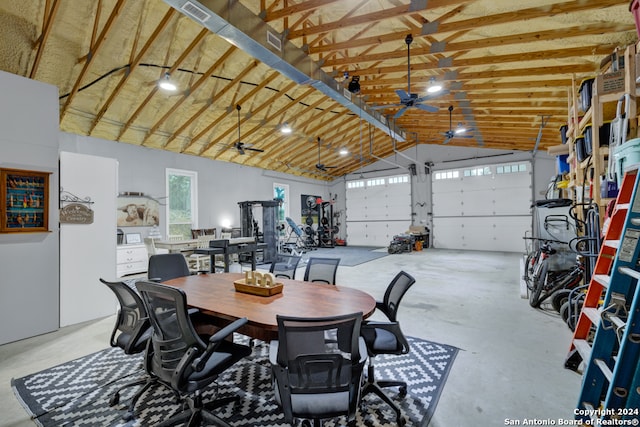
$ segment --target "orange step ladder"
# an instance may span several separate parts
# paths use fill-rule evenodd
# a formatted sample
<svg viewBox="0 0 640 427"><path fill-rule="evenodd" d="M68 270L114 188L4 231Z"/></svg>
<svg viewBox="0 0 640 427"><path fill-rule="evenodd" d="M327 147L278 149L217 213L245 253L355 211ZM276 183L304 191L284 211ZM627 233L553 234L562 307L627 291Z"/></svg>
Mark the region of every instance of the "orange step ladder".
<svg viewBox="0 0 640 427"><path fill-rule="evenodd" d="M584 373L581 393L578 403L578 414L596 414L597 418L607 418L609 413L604 410L624 407L629 390L631 379L635 372L638 361L638 347L635 342L637 338L632 321L636 316L633 309L640 298L635 291L639 276L637 262L640 255L640 197L636 195L640 176L636 169L625 173L611 218L605 235L577 324L565 364L566 368L579 371L584 361ZM594 417L577 416L585 421Z"/></svg>

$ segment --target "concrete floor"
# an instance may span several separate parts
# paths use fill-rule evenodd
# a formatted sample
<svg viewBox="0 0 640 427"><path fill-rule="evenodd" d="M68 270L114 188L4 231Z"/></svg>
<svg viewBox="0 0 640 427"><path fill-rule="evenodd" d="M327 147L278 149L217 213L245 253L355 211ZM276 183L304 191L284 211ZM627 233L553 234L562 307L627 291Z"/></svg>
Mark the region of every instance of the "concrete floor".
<svg viewBox="0 0 640 427"><path fill-rule="evenodd" d="M387 285L399 270L406 270L418 280L403 299L399 319L405 334L458 347L460 351L454 363L429 427L507 426L511 420L548 420L571 419L580 387L581 376L562 368L572 334L556 313L531 309L526 299L520 298L519 277L520 255L510 253L468 252L428 249L421 252L391 255L354 267L339 267L337 283L365 290L380 300ZM0 346L0 426L33 426L10 387L10 380L106 348L114 317L109 318L64 328L56 332Z"/></svg>

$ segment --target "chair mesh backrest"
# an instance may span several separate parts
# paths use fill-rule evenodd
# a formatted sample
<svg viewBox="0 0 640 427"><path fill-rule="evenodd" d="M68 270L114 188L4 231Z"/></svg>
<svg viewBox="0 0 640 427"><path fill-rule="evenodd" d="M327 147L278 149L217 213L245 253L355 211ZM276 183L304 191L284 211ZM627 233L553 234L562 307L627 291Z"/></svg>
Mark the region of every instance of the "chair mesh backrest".
<svg viewBox="0 0 640 427"><path fill-rule="evenodd" d="M388 286L385 293L383 301L385 308L385 313L391 321L397 321L397 313L400 303L407 290L415 283L415 279L405 271L399 272Z"/></svg>
<svg viewBox="0 0 640 427"><path fill-rule="evenodd" d="M340 258L324 258L310 257L307 264L304 276L304 281L319 282L331 284L335 284L337 269L340 262Z"/></svg>
<svg viewBox="0 0 640 427"><path fill-rule="evenodd" d="M289 389L292 394L301 393L322 393L344 391L360 379L353 377L352 367L360 362L359 342L360 328L362 320L362 313L354 313L340 316L319 318L300 318L284 316L277 316L278 330L278 347L277 362L279 366L286 367ZM335 339L324 339L331 336Z"/></svg>
<svg viewBox="0 0 640 427"><path fill-rule="evenodd" d="M188 264L184 256L180 253L169 253L167 254L157 254L150 257L148 267L148 277L151 279L158 279L161 281L167 281L178 277L182 277L190 275Z"/></svg>
<svg viewBox="0 0 640 427"><path fill-rule="evenodd" d="M149 326L149 322L146 310L143 301L136 291L124 282L109 282L101 278L99 280L113 291L117 298L120 306L115 327L111 337L111 345L121 347L128 354L141 351L141 348L136 348L137 341ZM124 334L127 338L126 340L118 339L118 336Z"/></svg>
<svg viewBox="0 0 640 427"><path fill-rule="evenodd" d="M180 390L180 384L172 383L174 372L186 353L190 352L191 362L204 351L206 345L197 334L189 318L186 296L181 289L153 282L141 281L136 284L146 305L153 329L152 342L153 353L151 363L151 372L162 380L168 382ZM192 371L191 363L182 364L186 369L180 377L186 379Z"/></svg>
<svg viewBox="0 0 640 427"><path fill-rule="evenodd" d="M296 270L301 259L301 256L288 255L284 254L277 254L276 259L271 265L269 271L277 277L284 277L290 279L294 279Z"/></svg>

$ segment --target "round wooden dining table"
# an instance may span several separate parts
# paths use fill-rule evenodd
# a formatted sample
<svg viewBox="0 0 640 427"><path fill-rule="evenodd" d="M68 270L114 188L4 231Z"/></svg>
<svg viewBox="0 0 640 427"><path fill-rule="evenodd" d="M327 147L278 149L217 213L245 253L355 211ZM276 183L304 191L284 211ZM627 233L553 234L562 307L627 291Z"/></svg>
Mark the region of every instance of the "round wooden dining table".
<svg viewBox="0 0 640 427"><path fill-rule="evenodd" d="M214 325L222 327L237 319L246 317L249 323L239 332L254 338L266 341L277 338L278 333L276 315L283 315L301 317L323 317L340 315L362 311L363 318L367 318L375 311L376 300L366 292L345 286L324 284L277 278L277 282L283 284L282 292L269 296L262 296L236 291L234 282L245 278L243 273L223 273L221 274L201 274L182 277L170 280L163 283L183 290L187 297L187 304L199 310L210 317Z"/></svg>

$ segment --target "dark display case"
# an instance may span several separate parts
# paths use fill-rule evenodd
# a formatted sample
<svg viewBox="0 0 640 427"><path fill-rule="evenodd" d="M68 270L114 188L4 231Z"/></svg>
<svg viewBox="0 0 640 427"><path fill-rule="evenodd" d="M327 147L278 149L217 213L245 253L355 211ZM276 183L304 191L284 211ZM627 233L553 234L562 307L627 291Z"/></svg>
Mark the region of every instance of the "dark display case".
<svg viewBox="0 0 640 427"><path fill-rule="evenodd" d="M25 232L49 232L48 224L49 210L49 173L14 169L0 169L0 198L4 200L2 214L0 218L0 233Z"/></svg>

